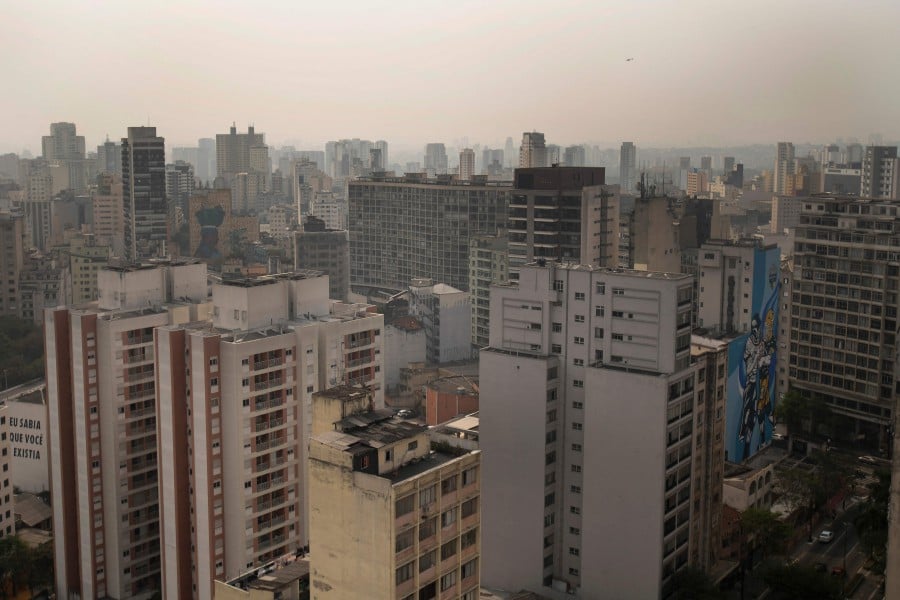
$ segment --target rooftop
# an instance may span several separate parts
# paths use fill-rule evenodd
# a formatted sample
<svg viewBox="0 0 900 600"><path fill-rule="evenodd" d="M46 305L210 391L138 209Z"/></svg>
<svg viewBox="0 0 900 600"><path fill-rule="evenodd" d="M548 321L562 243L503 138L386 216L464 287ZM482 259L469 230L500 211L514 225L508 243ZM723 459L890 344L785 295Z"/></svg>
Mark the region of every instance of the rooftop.
<svg viewBox="0 0 900 600"><path fill-rule="evenodd" d="M469 378L464 376L454 375L453 376L443 377L430 382L426 385L431 389L435 390L441 393L449 393L477 395L479 393L478 386Z"/></svg>
<svg viewBox="0 0 900 600"><path fill-rule="evenodd" d="M577 271L584 271L623 275L655 279L670 280L689 280L692 276L688 274L678 273L658 272L612 267L604 267L587 264L556 262L544 260L538 260L524 265L530 267L545 268L552 266L558 269ZM507 284L495 284L498 285L509 285Z"/></svg>
<svg viewBox="0 0 900 600"><path fill-rule="evenodd" d="M390 479L393 483L398 483L418 476L430 470L441 466L459 457L458 456L442 452L436 452L432 451L426 456L416 461L409 462L396 471L383 475Z"/></svg>
<svg viewBox="0 0 900 600"><path fill-rule="evenodd" d="M51 507L38 497L30 493L19 493L14 496L14 513L26 526L31 527L37 526L52 517L52 511Z"/></svg>
<svg viewBox="0 0 900 600"><path fill-rule="evenodd" d="M257 589L272 591L278 591L298 580L308 579L310 571L310 562L308 558L297 558L292 555L263 565L225 583L232 587L244 590Z"/></svg>
<svg viewBox="0 0 900 600"><path fill-rule="evenodd" d="M393 320L388 324L398 329L410 332L421 330L422 326L421 322L414 316L401 316Z"/></svg>

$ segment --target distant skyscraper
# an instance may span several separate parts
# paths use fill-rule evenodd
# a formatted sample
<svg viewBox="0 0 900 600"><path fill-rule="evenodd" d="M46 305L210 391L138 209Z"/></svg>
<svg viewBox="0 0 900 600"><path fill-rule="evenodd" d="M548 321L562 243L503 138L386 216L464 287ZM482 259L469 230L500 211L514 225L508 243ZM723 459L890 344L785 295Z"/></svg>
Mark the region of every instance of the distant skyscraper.
<svg viewBox="0 0 900 600"><path fill-rule="evenodd" d="M635 184L637 179L636 160L636 148L633 142L623 142L620 149L619 176L620 189L623 194L635 194Z"/></svg>
<svg viewBox="0 0 900 600"><path fill-rule="evenodd" d="M429 176L442 174L446 174L448 169L448 160L444 143L430 143L426 145L424 161L425 169Z"/></svg>
<svg viewBox="0 0 900 600"><path fill-rule="evenodd" d="M59 122L50 124L51 134L42 138L42 152L44 160L77 160L85 158L85 141L83 136L76 136L76 127L74 123Z"/></svg>
<svg viewBox="0 0 900 600"><path fill-rule="evenodd" d="M779 194L793 194L793 177L795 170L795 162L794 147L792 143L788 142L779 142L777 146L777 151L774 169L774 193Z"/></svg>
<svg viewBox="0 0 900 600"><path fill-rule="evenodd" d="M565 166L574 167L582 167L587 166L586 163L585 150L584 146L576 145L567 147L564 154L563 163Z"/></svg>
<svg viewBox="0 0 900 600"><path fill-rule="evenodd" d="M701 167L700 165L701 170L705 172L709 176L711 177L712 171L712 156L702 156L701 159Z"/></svg>
<svg viewBox="0 0 900 600"><path fill-rule="evenodd" d="M97 147L97 171L113 174L121 174L122 163L121 156L121 145L107 139L105 143Z"/></svg>
<svg viewBox="0 0 900 600"><path fill-rule="evenodd" d="M864 155L864 149L862 145L857 143L852 143L847 145L844 158L844 163L851 168L861 168Z"/></svg>
<svg viewBox="0 0 900 600"><path fill-rule="evenodd" d="M514 166L514 157L516 153L512 137L507 137L504 150L504 167L510 168Z"/></svg>
<svg viewBox="0 0 900 600"><path fill-rule="evenodd" d="M180 207L184 215L187 215L188 209L188 202L195 188L194 166L186 161L177 161L173 164L166 165L166 194L168 203L173 207Z"/></svg>
<svg viewBox="0 0 900 600"><path fill-rule="evenodd" d="M216 141L211 138L200 138L198 142L197 164L195 166L195 172L196 176L201 182L206 183L211 182L215 177L217 172L216 155Z"/></svg>
<svg viewBox="0 0 900 600"><path fill-rule="evenodd" d="M547 151L544 134L537 132L524 132L522 142L519 151L519 168L525 168L542 167L547 166Z"/></svg>
<svg viewBox="0 0 900 600"><path fill-rule="evenodd" d="M733 170L735 162L735 158L732 156L724 156L723 159L723 175L728 176Z"/></svg>
<svg viewBox="0 0 900 600"><path fill-rule="evenodd" d="M684 157L679 157L679 170L690 170L691 166L691 158L688 156Z"/></svg>
<svg viewBox="0 0 900 600"><path fill-rule="evenodd" d="M470 148L466 148L460 152L459 159L459 179L469 181L475 173L475 152Z"/></svg>
<svg viewBox="0 0 900 600"><path fill-rule="evenodd" d="M387 141L383 140L377 140L375 143L375 148L381 152L381 170L387 170L390 164L389 159L389 145ZM375 170L374 165L371 169ZM320 164L320 169L322 168Z"/></svg>
<svg viewBox="0 0 900 600"><path fill-rule="evenodd" d="M168 206L166 196L165 139L157 136L155 127L128 127L128 137L122 139L122 152L123 206L126 260L133 261L164 255L166 251Z"/></svg>
<svg viewBox="0 0 900 600"><path fill-rule="evenodd" d="M264 135L255 133L254 127L250 126L246 134L237 133L236 127L232 125L229 134L217 134L216 139L217 176L225 178L227 184L237 173L247 173L253 171L251 164L251 149L256 147L265 146Z"/></svg>
<svg viewBox="0 0 900 600"><path fill-rule="evenodd" d="M865 149L862 168L861 189L861 197L880 199L897 199L898 183L898 169L897 146L870 146Z"/></svg>
<svg viewBox="0 0 900 600"><path fill-rule="evenodd" d="M383 158L381 150L377 148L373 148L369 150L370 158L370 171L381 171L385 170Z"/></svg>

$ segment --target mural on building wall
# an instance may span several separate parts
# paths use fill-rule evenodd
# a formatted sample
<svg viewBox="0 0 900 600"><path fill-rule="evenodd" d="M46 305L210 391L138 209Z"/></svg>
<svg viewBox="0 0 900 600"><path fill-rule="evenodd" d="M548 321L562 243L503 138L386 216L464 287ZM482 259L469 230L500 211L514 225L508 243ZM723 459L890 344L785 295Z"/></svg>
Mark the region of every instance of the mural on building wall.
<svg viewBox="0 0 900 600"><path fill-rule="evenodd" d="M726 449L729 460L739 462L747 459L771 441L774 428L777 334L778 313L780 253L777 247L768 249L759 248L755 251L752 278L752 308L747 325L747 333L734 339L729 345L726 411Z"/></svg>

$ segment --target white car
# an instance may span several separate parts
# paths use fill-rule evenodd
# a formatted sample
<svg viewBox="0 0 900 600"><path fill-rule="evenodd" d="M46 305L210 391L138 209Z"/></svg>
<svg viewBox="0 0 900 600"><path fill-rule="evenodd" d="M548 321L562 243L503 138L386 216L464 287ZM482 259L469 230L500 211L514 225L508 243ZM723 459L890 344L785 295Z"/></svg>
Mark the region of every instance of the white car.
<svg viewBox="0 0 900 600"><path fill-rule="evenodd" d="M871 465L876 465L880 463L879 459L873 456L861 456L857 458L860 462Z"/></svg>
<svg viewBox="0 0 900 600"><path fill-rule="evenodd" d="M826 529L821 531L818 537L818 541L822 543L828 543L832 541L834 537L834 532L830 530Z"/></svg>

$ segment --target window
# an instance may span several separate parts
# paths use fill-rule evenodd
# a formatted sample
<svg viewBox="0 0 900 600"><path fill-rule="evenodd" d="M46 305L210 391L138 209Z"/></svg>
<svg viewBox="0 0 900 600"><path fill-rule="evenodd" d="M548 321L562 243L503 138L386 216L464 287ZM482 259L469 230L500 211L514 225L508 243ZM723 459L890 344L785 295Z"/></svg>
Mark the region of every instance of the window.
<svg viewBox="0 0 900 600"><path fill-rule="evenodd" d="M576 568L569 568L569 574L573 576L579 576L579 570Z"/></svg>
<svg viewBox="0 0 900 600"><path fill-rule="evenodd" d="M556 421L557 417L557 412L554 408L553 410L547 411L547 423L552 423Z"/></svg>
<svg viewBox="0 0 900 600"><path fill-rule="evenodd" d="M556 482L555 481L555 471L551 471L550 473L545 474L545 486L547 486L551 485Z"/></svg>
<svg viewBox="0 0 900 600"><path fill-rule="evenodd" d="M600 317L606 316L605 315L605 307L601 306L596 306L595 309L595 316Z"/></svg>
<svg viewBox="0 0 900 600"><path fill-rule="evenodd" d="M597 282L596 285L596 293L601 295L605 294L605 283L603 282Z"/></svg>
<svg viewBox="0 0 900 600"><path fill-rule="evenodd" d="M570 506L570 513L575 515L579 515L581 514L580 507L572 506Z"/></svg>
<svg viewBox="0 0 900 600"><path fill-rule="evenodd" d="M574 339L574 343L577 345L584 345L584 339L583 337L575 336Z"/></svg>
<svg viewBox="0 0 900 600"><path fill-rule="evenodd" d="M545 515L544 520L544 527L548 527L552 526L555 522L555 513L551 512L550 514Z"/></svg>
<svg viewBox="0 0 900 600"><path fill-rule="evenodd" d="M432 518L422 522L419 527L419 542L423 541L431 537L436 534L437 528L437 517Z"/></svg>
<svg viewBox="0 0 900 600"><path fill-rule="evenodd" d="M549 451L545 456L545 465L550 465L556 462L556 452L554 451Z"/></svg>
<svg viewBox="0 0 900 600"><path fill-rule="evenodd" d="M617 318L622 318L624 315L623 311L612 311L612 317Z"/></svg>
<svg viewBox="0 0 900 600"><path fill-rule="evenodd" d="M584 384L583 380L576 379L574 380L573 381L573 387L578 388L583 388Z"/></svg>
<svg viewBox="0 0 900 600"><path fill-rule="evenodd" d="M560 344L551 344L551 353L556 354L561 354L562 349Z"/></svg>
<svg viewBox="0 0 900 600"><path fill-rule="evenodd" d="M477 559L472 559L472 560L462 565L461 570L461 578L464 579L475 575L477 570Z"/></svg>
<svg viewBox="0 0 900 600"><path fill-rule="evenodd" d="M557 333L563 332L562 331L562 324L557 322L553 322L555 323L552 323L552 332Z"/></svg>
<svg viewBox="0 0 900 600"><path fill-rule="evenodd" d="M585 293L583 292L575 292L574 297L576 301L584 301L585 299Z"/></svg>
<svg viewBox="0 0 900 600"><path fill-rule="evenodd" d="M580 535L580 529L575 527L570 527L569 529L569 533L572 535Z"/></svg>
<svg viewBox="0 0 900 600"><path fill-rule="evenodd" d="M461 510L462 518L466 518L472 516L477 512L478 508L478 497L466 501L461 504Z"/></svg>
<svg viewBox="0 0 900 600"><path fill-rule="evenodd" d="M573 485L571 486L570 487L570 491L575 494L581 494L582 490L580 486Z"/></svg>
<svg viewBox="0 0 900 600"><path fill-rule="evenodd" d="M554 291L556 291L560 292L564 291L564 284L563 280L555 280L553 286Z"/></svg>
<svg viewBox="0 0 900 600"><path fill-rule="evenodd" d="M418 445L418 441L411 441L413 442L409 442L407 450L410 451L417 449Z"/></svg>
<svg viewBox="0 0 900 600"><path fill-rule="evenodd" d="M612 290L612 294L615 295L624 295L624 289L622 288L613 288Z"/></svg>
<svg viewBox="0 0 900 600"><path fill-rule="evenodd" d="M462 472L462 486L464 487L472 484L476 482L477 478L477 467L472 467L467 469Z"/></svg>
<svg viewBox="0 0 900 600"><path fill-rule="evenodd" d="M545 508L548 507L552 506L555 502L555 493L551 492L551 493L545 495Z"/></svg>
<svg viewBox="0 0 900 600"><path fill-rule="evenodd" d="M579 358L575 358L574 360L573 358L573 365L576 366L583 366L584 364L584 360Z"/></svg>
<svg viewBox="0 0 900 600"><path fill-rule="evenodd" d="M557 437L556 430L552 430L545 433L545 442L546 444L550 444L556 441Z"/></svg>
<svg viewBox="0 0 900 600"><path fill-rule="evenodd" d="M407 581L413 577L413 563L412 561L400 567L396 571L396 584L399 585Z"/></svg>
<svg viewBox="0 0 900 600"><path fill-rule="evenodd" d="M584 323L585 321L585 316L583 315L575 315L574 319L576 323Z"/></svg>
<svg viewBox="0 0 900 600"><path fill-rule="evenodd" d="M547 567L551 567L553 564L553 555L552 553L544 557L543 564L545 568Z"/></svg>
<svg viewBox="0 0 900 600"><path fill-rule="evenodd" d="M583 402L579 401L573 401L572 403L572 407L576 409L583 409Z"/></svg>
<svg viewBox="0 0 900 600"><path fill-rule="evenodd" d="M580 465L574 464L572 465L571 466L571 471L574 473L579 473L582 471L582 467Z"/></svg>
<svg viewBox="0 0 900 600"><path fill-rule="evenodd" d="M425 507L435 502L436 500L436 485L432 485L420 491L419 497L420 503L420 507Z"/></svg>
<svg viewBox="0 0 900 600"><path fill-rule="evenodd" d="M582 446L581 444L573 443L571 446L572 451L577 452L581 452L582 450Z"/></svg>
<svg viewBox="0 0 900 600"><path fill-rule="evenodd" d="M441 527L447 527L455 523L457 519L457 510L455 507L442 513L441 518Z"/></svg>
<svg viewBox="0 0 900 600"><path fill-rule="evenodd" d="M569 554L573 556L579 556L580 552L578 548L574 547L570 547L569 550Z"/></svg>
<svg viewBox="0 0 900 600"><path fill-rule="evenodd" d="M477 542L477 528L473 528L473 529L463 534L460 538L460 546L461 550L465 550L467 548L476 544Z"/></svg>
<svg viewBox="0 0 900 600"><path fill-rule="evenodd" d="M447 590L451 588L456 584L457 578L457 573L455 570L441 577L440 588L442 592Z"/></svg>
<svg viewBox="0 0 900 600"><path fill-rule="evenodd" d="M595 327L594 330L594 337L598 339L600 339L604 338L604 328L600 327Z"/></svg>
<svg viewBox="0 0 900 600"><path fill-rule="evenodd" d="M419 574L431 568L436 564L437 552L435 549L422 555L419 559Z"/></svg>
<svg viewBox="0 0 900 600"><path fill-rule="evenodd" d="M441 487L442 495L449 494L457 489L457 475L452 475L451 477L444 479L441 483Z"/></svg>
<svg viewBox="0 0 900 600"><path fill-rule="evenodd" d="M615 333L612 334L612 339L618 341L622 341L623 339L623 334Z"/></svg>
<svg viewBox="0 0 900 600"><path fill-rule="evenodd" d="M454 537L454 539L446 543L441 546L441 561L445 560L453 556L457 553L458 539Z"/></svg>
<svg viewBox="0 0 900 600"><path fill-rule="evenodd" d="M414 528L407 531L399 534L396 536L395 551L398 553L412 546L414 539Z"/></svg>
<svg viewBox="0 0 900 600"><path fill-rule="evenodd" d="M399 517L407 514L413 511L415 506L415 498L413 493L403 498L397 500L395 504L395 517Z"/></svg>
<svg viewBox="0 0 900 600"><path fill-rule="evenodd" d="M583 424L578 422L573 422L572 425L572 429L578 431L579 431L583 430Z"/></svg>

